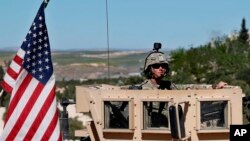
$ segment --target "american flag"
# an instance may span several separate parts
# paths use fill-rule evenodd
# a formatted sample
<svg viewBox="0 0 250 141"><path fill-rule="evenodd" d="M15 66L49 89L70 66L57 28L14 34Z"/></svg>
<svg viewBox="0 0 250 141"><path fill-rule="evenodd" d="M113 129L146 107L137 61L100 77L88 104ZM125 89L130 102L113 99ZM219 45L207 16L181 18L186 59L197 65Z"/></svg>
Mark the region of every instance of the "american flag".
<svg viewBox="0 0 250 141"><path fill-rule="evenodd" d="M55 79L52 64L50 46L47 28L45 22L45 16L44 11L46 3L43 2L40 7L38 12L25 39L17 53L14 57L7 71L1 84L6 92L11 93L11 97L6 117L3 131L0 140L3 141L22 141L26 140L29 141L34 140L36 141L41 140L45 141L49 140L53 141L62 140L60 131L58 113L55 94Z"/></svg>

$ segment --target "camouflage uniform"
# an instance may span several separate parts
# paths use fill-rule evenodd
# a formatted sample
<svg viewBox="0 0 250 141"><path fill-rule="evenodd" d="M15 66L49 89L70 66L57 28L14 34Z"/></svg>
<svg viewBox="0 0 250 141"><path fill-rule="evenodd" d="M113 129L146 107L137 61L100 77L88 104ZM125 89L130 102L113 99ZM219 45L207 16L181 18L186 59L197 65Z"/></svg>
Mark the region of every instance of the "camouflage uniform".
<svg viewBox="0 0 250 141"><path fill-rule="evenodd" d="M141 86L143 90L149 90L160 89L164 90L165 89L169 90L173 89L172 83L169 81L164 80L160 82L162 83L158 84L151 84L153 83L149 80L151 79L148 79L144 81L140 86Z"/></svg>

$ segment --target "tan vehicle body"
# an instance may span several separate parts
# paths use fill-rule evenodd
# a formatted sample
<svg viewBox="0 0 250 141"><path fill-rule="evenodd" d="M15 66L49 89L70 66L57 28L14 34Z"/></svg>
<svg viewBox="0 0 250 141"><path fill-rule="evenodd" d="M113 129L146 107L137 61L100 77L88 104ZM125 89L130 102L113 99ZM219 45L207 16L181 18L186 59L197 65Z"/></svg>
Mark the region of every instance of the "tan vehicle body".
<svg viewBox="0 0 250 141"><path fill-rule="evenodd" d="M89 114L93 120L87 122L86 127L87 131L76 131L75 136L90 136L91 141L163 141L182 140L193 141L206 140L213 141L217 140L222 141L228 141L230 136L230 124L243 124L242 109L242 98L243 94L241 88L233 85L223 89L212 89L210 85L187 85L184 87L193 87L188 90L130 90L119 87L107 85L101 85L96 87L78 86L76 88L76 109L78 113ZM128 126L124 128L113 128L110 123L112 112L109 105L111 103L126 103L127 114L127 122ZM173 137L171 133L170 120L169 116L170 112L169 108L170 106L174 107L181 106L183 114L182 117L184 126L177 126L176 129L179 133L176 133L178 137ZM152 110L158 110L157 108L150 109L150 102L152 107L153 104L165 103L163 113L161 113L161 120L168 120L163 125L154 125L153 122L158 123L160 119L153 120L154 116L152 115L158 115ZM201 105L210 105L213 103L222 103L223 106L219 106L220 110L215 108L217 107L207 108ZM181 121L177 114L177 125L181 125ZM182 129L182 136L180 133Z"/></svg>

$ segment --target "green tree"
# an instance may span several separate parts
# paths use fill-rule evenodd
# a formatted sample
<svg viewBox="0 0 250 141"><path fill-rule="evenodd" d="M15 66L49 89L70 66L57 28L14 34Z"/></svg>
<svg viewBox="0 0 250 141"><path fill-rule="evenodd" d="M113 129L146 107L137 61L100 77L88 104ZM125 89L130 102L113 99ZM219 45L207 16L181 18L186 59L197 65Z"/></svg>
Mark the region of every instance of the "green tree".
<svg viewBox="0 0 250 141"><path fill-rule="evenodd" d="M72 139L76 139L76 137L74 137L75 130L81 130L86 128L85 126L84 128L82 121L80 121L79 122L78 117L74 117L76 118L69 118L69 138Z"/></svg>
<svg viewBox="0 0 250 141"><path fill-rule="evenodd" d="M0 98L0 106L5 107L8 105L8 102L10 98L9 94L8 96L7 94L4 90ZM4 71L2 66L0 66L0 82L4 81L3 80L4 75ZM2 91L2 88L0 84L0 91Z"/></svg>
<svg viewBox="0 0 250 141"><path fill-rule="evenodd" d="M242 20L241 27L241 29L239 33L238 40L243 43L247 43L249 38L248 29L246 27L246 21L244 17Z"/></svg>

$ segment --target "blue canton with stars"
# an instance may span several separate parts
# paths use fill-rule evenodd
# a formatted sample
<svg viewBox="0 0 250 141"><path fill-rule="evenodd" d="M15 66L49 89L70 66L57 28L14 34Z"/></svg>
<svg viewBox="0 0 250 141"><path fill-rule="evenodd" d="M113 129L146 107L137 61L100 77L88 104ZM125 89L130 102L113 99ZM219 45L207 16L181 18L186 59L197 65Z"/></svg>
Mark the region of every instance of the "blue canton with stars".
<svg viewBox="0 0 250 141"><path fill-rule="evenodd" d="M28 72L30 74L42 83L45 85L50 78L53 72L53 68L51 58L50 46L49 41L47 29L45 22L45 16L44 12L45 6L46 5L42 4L38 12L30 29L21 47L25 52L25 54L23 62L23 66Z"/></svg>

